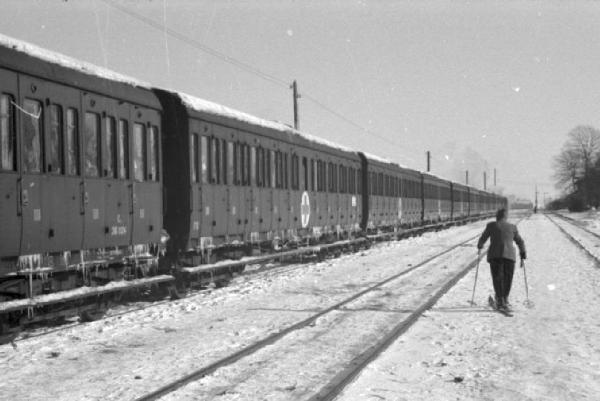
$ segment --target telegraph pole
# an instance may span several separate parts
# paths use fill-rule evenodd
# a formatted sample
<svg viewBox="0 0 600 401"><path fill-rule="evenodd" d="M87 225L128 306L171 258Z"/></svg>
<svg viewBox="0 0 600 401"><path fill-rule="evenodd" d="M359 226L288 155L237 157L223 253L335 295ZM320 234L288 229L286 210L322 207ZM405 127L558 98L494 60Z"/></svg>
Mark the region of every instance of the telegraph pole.
<svg viewBox="0 0 600 401"><path fill-rule="evenodd" d="M466 185L470 184L469 183L469 171L467 170L465 171L465 175Z"/></svg>
<svg viewBox="0 0 600 401"><path fill-rule="evenodd" d="M486 190L487 188L487 174L484 170L483 175L483 189Z"/></svg>
<svg viewBox="0 0 600 401"><path fill-rule="evenodd" d="M538 207L538 193L537 184L535 184L535 200L534 213L537 213Z"/></svg>
<svg viewBox="0 0 600 401"><path fill-rule="evenodd" d="M295 129L299 129L299 125L298 106L298 98L299 100L300 96L298 93L296 80L294 80L291 86L293 93L293 100L294 122L294 127Z"/></svg>
<svg viewBox="0 0 600 401"><path fill-rule="evenodd" d="M431 155L430 151L428 151L426 152L427 162L427 172L430 172L430 167L431 167L430 165Z"/></svg>
<svg viewBox="0 0 600 401"><path fill-rule="evenodd" d="M497 185L497 172L495 167L494 169L494 187L498 186Z"/></svg>

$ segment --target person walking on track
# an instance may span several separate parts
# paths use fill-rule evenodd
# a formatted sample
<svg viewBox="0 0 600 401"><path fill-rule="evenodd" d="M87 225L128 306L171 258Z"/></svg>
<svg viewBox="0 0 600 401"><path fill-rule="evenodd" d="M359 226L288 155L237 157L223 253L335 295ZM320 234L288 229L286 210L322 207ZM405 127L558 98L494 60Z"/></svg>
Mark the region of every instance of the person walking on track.
<svg viewBox="0 0 600 401"><path fill-rule="evenodd" d="M490 265L491 272L495 294L496 308L500 310L510 312L510 306L508 299L512 282L516 257L515 249L512 243L513 241L518 245L521 261L526 260L526 250L524 242L522 238L519 234L516 226L507 221L508 213L506 209L502 208L496 212L496 221L488 223L478 242L478 254L480 252L489 237L490 243L487 254L487 260Z"/></svg>

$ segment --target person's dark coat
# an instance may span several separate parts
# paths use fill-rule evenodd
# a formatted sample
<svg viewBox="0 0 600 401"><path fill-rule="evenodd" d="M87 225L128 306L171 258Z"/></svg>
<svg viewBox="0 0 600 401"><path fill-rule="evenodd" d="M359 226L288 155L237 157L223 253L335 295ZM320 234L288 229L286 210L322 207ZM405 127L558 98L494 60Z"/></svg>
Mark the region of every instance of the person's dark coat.
<svg viewBox="0 0 600 401"><path fill-rule="evenodd" d="M503 258L516 261L516 253L513 245L513 241L518 245L520 253L521 259L526 259L526 251L524 242L519 234L516 226L504 220L499 221L490 222L486 227L479 240L478 245L478 249L482 249L488 238L492 239L487 254L487 260Z"/></svg>

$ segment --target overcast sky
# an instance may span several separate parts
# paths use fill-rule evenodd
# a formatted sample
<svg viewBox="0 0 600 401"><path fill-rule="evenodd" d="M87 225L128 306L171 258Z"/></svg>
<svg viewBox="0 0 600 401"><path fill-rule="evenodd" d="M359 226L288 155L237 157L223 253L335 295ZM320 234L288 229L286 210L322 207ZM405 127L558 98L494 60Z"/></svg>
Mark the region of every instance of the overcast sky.
<svg viewBox="0 0 600 401"><path fill-rule="evenodd" d="M293 123L292 96L287 84L296 78L300 89L300 129L351 147L373 153L414 168L425 169L425 150L432 151L432 172L464 182L464 170L469 169L471 184L482 186L482 169L487 168L490 185L494 168L498 169L498 183L506 192L533 199L533 183L537 182L541 192L553 193L551 159L559 151L568 131L579 124L600 125L600 3L589 1L500 2L490 1L461 2L437 1L260 1L120 0L118 4L155 23L153 27L99 0L2 0L1 33L165 87L170 87L268 119ZM214 51L234 59L231 63L209 53ZM178 33L196 42L194 47L178 38ZM239 68L237 61L253 68ZM333 115L323 105L345 118ZM159 28L165 24L172 32Z"/></svg>

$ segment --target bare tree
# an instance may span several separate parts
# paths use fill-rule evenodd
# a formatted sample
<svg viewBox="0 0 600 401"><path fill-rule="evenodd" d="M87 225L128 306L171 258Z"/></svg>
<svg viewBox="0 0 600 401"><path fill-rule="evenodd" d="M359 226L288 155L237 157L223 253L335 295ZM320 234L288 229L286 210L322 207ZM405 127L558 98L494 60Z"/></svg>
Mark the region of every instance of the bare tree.
<svg viewBox="0 0 600 401"><path fill-rule="evenodd" d="M553 163L555 172L554 177L557 183L557 187L564 189L567 191L573 191L578 178L581 178L582 172L580 160L576 152L570 149L563 149L554 159Z"/></svg>
<svg viewBox="0 0 600 401"><path fill-rule="evenodd" d="M600 130L590 126L577 126L568 133L568 138L561 151L561 153L554 158L555 178L558 186L569 191L576 191L578 185L582 191L583 200L587 204L590 191L594 184L590 178L591 170L598 160L600 153Z"/></svg>

